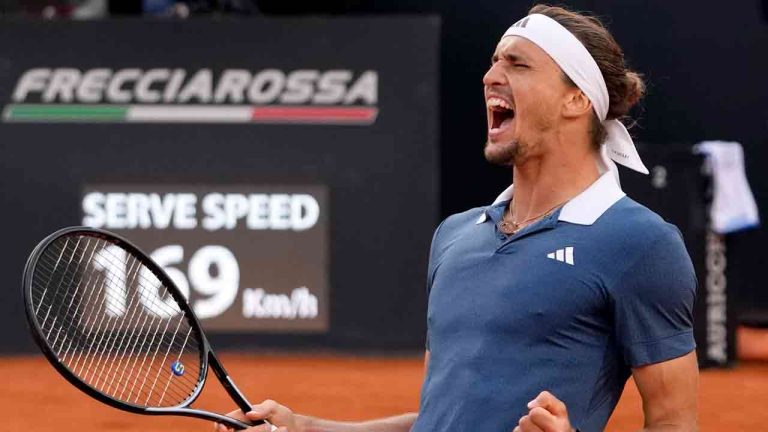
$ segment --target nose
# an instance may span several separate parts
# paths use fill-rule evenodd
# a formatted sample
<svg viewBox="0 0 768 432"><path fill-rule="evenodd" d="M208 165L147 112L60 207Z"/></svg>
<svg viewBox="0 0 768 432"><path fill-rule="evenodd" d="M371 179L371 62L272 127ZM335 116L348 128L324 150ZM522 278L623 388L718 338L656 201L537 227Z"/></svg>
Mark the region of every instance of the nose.
<svg viewBox="0 0 768 432"><path fill-rule="evenodd" d="M485 74L483 78L483 83L486 87L490 87L499 85L503 85L506 83L505 76L501 71L500 62L495 62L491 66Z"/></svg>

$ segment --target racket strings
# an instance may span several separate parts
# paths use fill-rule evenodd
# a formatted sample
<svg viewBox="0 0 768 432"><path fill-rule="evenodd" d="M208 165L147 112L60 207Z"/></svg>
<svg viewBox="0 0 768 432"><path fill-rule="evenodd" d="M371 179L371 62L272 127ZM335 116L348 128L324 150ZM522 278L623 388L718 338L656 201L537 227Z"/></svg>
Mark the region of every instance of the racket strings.
<svg viewBox="0 0 768 432"><path fill-rule="evenodd" d="M114 305L116 304L108 298L104 298L104 304L107 305L108 310L114 311L120 309ZM153 306L159 308L165 307L167 311L174 311L173 309L169 308L164 304L155 302L154 300L150 300ZM93 318L93 313L89 316L85 318L85 326L88 327L91 322L91 318ZM78 317L82 315L81 311L75 311L74 316ZM51 306L43 301L41 301L40 304L46 306ZM124 283L125 281L121 279L117 279L118 282ZM44 258L40 260L44 265L46 261ZM89 308L89 310L93 311L93 308ZM135 308L132 312L136 312ZM100 291L95 294L100 294ZM44 326L45 322L41 325ZM81 317L81 323L83 320ZM174 310L177 312L179 310ZM95 325L95 321L93 324Z"/></svg>
<svg viewBox="0 0 768 432"><path fill-rule="evenodd" d="M90 362L84 364L88 369L89 372L93 372L96 374L91 376L101 377L105 377L105 371L103 367L99 369L97 364L93 370L89 366L94 364L91 358ZM104 347L109 348L114 346L114 344L108 346L108 339L101 337L103 338L97 341L97 351L105 351L101 348ZM84 377L87 382L90 377L86 374ZM111 388L104 389L100 387L100 390L106 390L110 392ZM101 330L100 324L96 329ZM101 332L102 336L107 333ZM96 384L100 384L97 381ZM100 343L103 341L105 343Z"/></svg>
<svg viewBox="0 0 768 432"><path fill-rule="evenodd" d="M160 288L162 284L160 282L156 277L149 279L143 275L139 275L140 288L146 289L151 288ZM119 262L120 259L112 252L105 248L101 252L101 257L106 258L110 265L118 266L127 264L124 262ZM167 304L154 302L153 306L163 309L164 314L165 313L174 315L180 312L177 305L170 306ZM116 274L110 274L109 278L113 278L119 282L125 282L125 280ZM129 264L132 266L136 264L141 265L139 261L132 256L128 257L133 261ZM115 313L121 313L121 308L116 307L113 311ZM141 284L146 283L152 286L141 285ZM150 297L147 301L154 301ZM74 252L73 256L77 254Z"/></svg>
<svg viewBox="0 0 768 432"><path fill-rule="evenodd" d="M85 321L85 326L88 326L91 322L92 316L84 318L86 319L81 318L80 320L81 322ZM61 356L63 360L67 360L66 359L68 352L65 351ZM143 322L139 325L142 326L146 323L148 316L145 314ZM123 333L122 338L125 339L129 334L127 333ZM55 350L56 348L56 340L54 340L52 344ZM133 336L133 332L129 335ZM131 346L135 347L135 343ZM76 317L80 314L76 314L75 317ZM131 311L135 313L135 310ZM130 337L128 340L131 341Z"/></svg>
<svg viewBox="0 0 768 432"><path fill-rule="evenodd" d="M155 358L161 353L161 349L163 345L169 345L169 349L165 353L162 363L165 363L171 350L170 348L174 348L176 344L175 342L176 340L175 336L179 333L179 330L182 323L184 323L183 317L180 318L176 325L173 336L170 343L165 343L155 344L156 348L154 355ZM132 296L132 304L128 304L128 310L132 310L132 313L140 309L137 308L132 308L133 304L136 300L137 296ZM152 388L154 388L157 384L158 379L160 376L159 370L157 375L156 373L154 380L152 382ZM140 402L144 405L148 405L150 397L149 395L146 400L142 402L138 397L137 393L137 399L133 402ZM165 311L169 315L178 311L178 308L174 309L165 307L171 312ZM163 331L167 331L169 325L172 326L172 322L168 320L165 320L166 324L166 328L163 329ZM113 265L115 260L119 260L120 259L110 252L109 255L111 255ZM159 285L159 281L155 280L148 283L155 286ZM134 261L131 265L138 263L138 260L132 257L129 258ZM165 393L160 395L160 399L158 403L161 404ZM158 336L158 332L154 332L152 342ZM187 339L190 332L192 331L190 327L187 333ZM146 383L148 377L144 377L143 383ZM138 271L139 265L135 274L138 275L141 273ZM159 304L153 301L152 305L156 306ZM180 351L183 351L185 344L183 344ZM118 277L118 283L123 281ZM152 343L150 343L149 349L151 350ZM164 342L163 338L161 336L161 342ZM196 383L193 380L191 383L192 384ZM145 282L147 279L142 277ZM172 381L168 380L169 385ZM130 272L126 273L130 275ZM160 325L162 323L157 323ZM110 249L106 249L107 251ZM151 394L151 390L149 393Z"/></svg>
<svg viewBox="0 0 768 432"><path fill-rule="evenodd" d="M105 342L104 343L98 344L96 349L98 350L103 347L108 347L107 351L113 347L114 347L114 340L111 345L107 343L108 339L101 339ZM64 359L66 364L66 357L68 353L69 352L64 352L62 355L62 359ZM125 340L127 333L123 333L123 335L121 336L117 336L119 337L123 340ZM136 344L135 343L136 339L134 337L134 342L132 346L132 350L136 350L135 349ZM125 373L121 373L120 377L117 379L122 379ZM88 379L90 377L86 374L84 374L84 378ZM86 319L86 325L91 322L89 318L87 321ZM188 339L189 331L187 334L187 338L185 338L185 344ZM171 344L175 346L176 347L178 347L176 342L175 342ZM181 347L180 348L182 352L184 349L183 343ZM145 314L144 321L145 322L146 322L147 317ZM132 311L132 313L136 311L135 307ZM102 332L102 335L107 334ZM195 382L190 382L191 385ZM132 305L129 305L129 309L131 309L130 306ZM162 343L159 345L158 346L162 346ZM141 325L143 325L146 323L142 323ZM71 366L71 363L67 364ZM79 357L78 359L78 364L79 362ZM156 338L157 334L155 334ZM107 389L108 391L111 389ZM189 378L186 379L189 380ZM134 300L135 302L135 297ZM116 338L115 341L117 340ZM55 343L54 346L55 348ZM96 375L99 376L101 375Z"/></svg>
<svg viewBox="0 0 768 432"><path fill-rule="evenodd" d="M98 372L102 372L103 373L100 375L96 375L98 376L102 376L104 375L103 372L104 372L103 367L101 370L97 369L94 371ZM98 347L107 346L106 344L99 344ZM85 375L84 377L86 380L87 381L89 377L87 376L89 375ZM109 339L103 339L102 340L106 341ZM99 390L105 390L103 389L99 388L101 389ZM91 364L93 363L92 361ZM162 395L161 398L162 400ZM64 280L66 280L65 278ZM108 388L107 390L109 390Z"/></svg>
<svg viewBox="0 0 768 432"><path fill-rule="evenodd" d="M200 380L201 366L199 333L193 329L190 321L173 300L166 286L136 257L108 241L92 236L77 235L57 239L42 252L34 270L31 289L34 314L43 336L61 362L86 384L115 399L137 405L158 407L181 405L193 394Z"/></svg>

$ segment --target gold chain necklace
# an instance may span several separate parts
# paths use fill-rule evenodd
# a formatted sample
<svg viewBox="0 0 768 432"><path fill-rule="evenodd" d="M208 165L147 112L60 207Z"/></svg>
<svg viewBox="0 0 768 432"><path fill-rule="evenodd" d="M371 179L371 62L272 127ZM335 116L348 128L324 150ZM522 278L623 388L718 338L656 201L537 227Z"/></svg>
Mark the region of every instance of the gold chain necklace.
<svg viewBox="0 0 768 432"><path fill-rule="evenodd" d="M512 204L510 202L509 211L505 210L502 216L502 220L497 225L499 230L506 235L513 235L528 223L546 216L563 204L569 200L567 200L558 204L546 211L540 214L519 222L513 220L507 221L506 217L507 213L511 214L512 210Z"/></svg>

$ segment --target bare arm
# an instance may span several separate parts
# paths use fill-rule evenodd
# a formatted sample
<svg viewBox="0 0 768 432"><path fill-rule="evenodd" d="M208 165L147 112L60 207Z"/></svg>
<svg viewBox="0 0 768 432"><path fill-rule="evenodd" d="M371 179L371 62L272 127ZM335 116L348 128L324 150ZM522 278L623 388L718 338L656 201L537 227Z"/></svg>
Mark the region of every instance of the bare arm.
<svg viewBox="0 0 768 432"><path fill-rule="evenodd" d="M362 422L342 422L313 418L305 416L298 416L297 422L300 426L297 430L305 432L408 432L418 416L415 412L402 415L386 418Z"/></svg>
<svg viewBox="0 0 768 432"><path fill-rule="evenodd" d="M401 415L387 418L361 422L338 422L304 416L298 416L298 423L304 426L299 429L308 432L406 432L410 430L417 417L417 413L409 413ZM424 365L425 373L429 362L429 351L425 351Z"/></svg>
<svg viewBox="0 0 768 432"><path fill-rule="evenodd" d="M282 432L409 432L416 419L418 413L408 413L397 416L361 422L344 422L328 420L295 414L288 408L272 400L268 400L253 406L253 410L244 415L241 410L230 412L228 416L242 420L265 420L278 427L277 431ZM247 429L245 432L270 432L272 428L270 424L264 424ZM229 432L226 427L220 424L216 426L218 432ZM425 371L429 361L429 351L425 355Z"/></svg>
<svg viewBox="0 0 768 432"><path fill-rule="evenodd" d="M645 419L643 432L698 432L697 415L698 367L695 351L681 357L655 364L634 368L633 375L643 401L643 408ZM544 391L528 404L529 413L521 418L518 425L513 432L537 432L574 431L569 423L566 405L549 392Z"/></svg>
<svg viewBox="0 0 768 432"><path fill-rule="evenodd" d="M632 373L643 402L643 410L645 419L643 432L698 432L697 411L698 377L698 367L695 351L684 356L660 363L634 368Z"/></svg>

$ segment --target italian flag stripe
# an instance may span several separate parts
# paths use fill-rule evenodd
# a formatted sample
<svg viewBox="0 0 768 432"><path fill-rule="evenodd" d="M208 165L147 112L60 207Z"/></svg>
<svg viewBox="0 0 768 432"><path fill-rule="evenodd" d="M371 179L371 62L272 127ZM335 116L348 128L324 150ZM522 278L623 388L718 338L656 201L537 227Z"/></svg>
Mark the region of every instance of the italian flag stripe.
<svg viewBox="0 0 768 432"><path fill-rule="evenodd" d="M3 119L8 122L99 122L174 123L286 123L313 124L372 124L378 116L378 109L374 107L302 106L260 106L238 105L128 105L80 104L9 104L4 108Z"/></svg>
<svg viewBox="0 0 768 432"><path fill-rule="evenodd" d="M360 122L369 124L373 122L377 115L377 109L366 107L257 107L253 109L252 118L254 121L285 120L292 120L306 122L349 122L356 123Z"/></svg>
<svg viewBox="0 0 768 432"><path fill-rule="evenodd" d="M111 105L104 106L94 105L55 105L33 104L22 104L18 105L7 105L4 114L4 120L9 121L73 121L81 120L98 121L122 121L125 117L129 106Z"/></svg>
<svg viewBox="0 0 768 432"><path fill-rule="evenodd" d="M182 106L166 105L131 105L128 111L126 121L131 122L188 123L241 123L248 122L250 117L251 108L247 106L225 106L187 105Z"/></svg>

